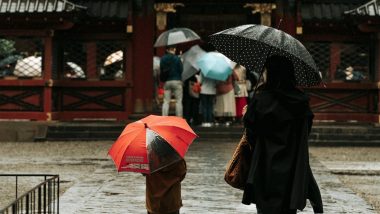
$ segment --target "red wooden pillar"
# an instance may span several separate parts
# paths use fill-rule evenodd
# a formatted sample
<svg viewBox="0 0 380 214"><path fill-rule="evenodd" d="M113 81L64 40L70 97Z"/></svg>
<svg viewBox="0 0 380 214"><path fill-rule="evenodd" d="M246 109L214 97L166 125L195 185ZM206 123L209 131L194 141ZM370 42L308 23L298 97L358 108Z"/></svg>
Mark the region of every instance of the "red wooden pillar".
<svg viewBox="0 0 380 214"><path fill-rule="evenodd" d="M127 42L127 48L126 55L124 63L126 70L125 80L127 84L126 83L125 98L126 96L125 103L125 110L128 116L129 115L133 113L134 104L133 106L134 99L133 101L133 92L131 87L133 86L133 60L133 44L130 38L129 38Z"/></svg>
<svg viewBox="0 0 380 214"><path fill-rule="evenodd" d="M340 44L338 43L331 43L330 50L330 59L329 78L330 80L334 80L335 79L335 75L337 68L340 63L340 55L341 51L340 48Z"/></svg>
<svg viewBox="0 0 380 214"><path fill-rule="evenodd" d="M376 73L374 77L375 78L374 81L377 82L378 99L377 100L377 117L378 115L377 123L380 123L380 33L378 33L377 36L377 40L376 55L375 63L376 63L375 69Z"/></svg>
<svg viewBox="0 0 380 214"><path fill-rule="evenodd" d="M161 57L165 54L166 48L164 47L158 47L155 52L157 54L155 55ZM167 29L164 30L161 30L157 29L156 32L156 40L161 34L162 33Z"/></svg>
<svg viewBox="0 0 380 214"><path fill-rule="evenodd" d="M153 90L153 53L154 33L154 29L155 19L154 14L153 7L146 6L143 11L138 12L134 10L133 19L133 33L132 37L133 61L133 91L134 113L140 114L144 114L152 110Z"/></svg>
<svg viewBox="0 0 380 214"><path fill-rule="evenodd" d="M277 2L278 9L276 11L275 25L273 25L274 28L278 28L283 31L293 36L297 35L296 34L296 30L297 22L296 24L297 19L296 15L296 0L282 0ZM281 18L282 22L279 26L280 20Z"/></svg>
<svg viewBox="0 0 380 214"><path fill-rule="evenodd" d="M53 30L48 36L44 38L44 59L42 63L44 63L44 72L43 79L45 83L45 86L43 92L43 110L45 114L46 115L45 120L50 121L52 118L52 88L53 84L52 75L52 64L53 58L52 60L53 52Z"/></svg>
<svg viewBox="0 0 380 214"><path fill-rule="evenodd" d="M86 46L87 58L86 62L87 62L86 68L87 74L87 78L90 80L98 79L96 64L97 47L95 42L89 42L85 44L87 45Z"/></svg>
<svg viewBox="0 0 380 214"><path fill-rule="evenodd" d="M380 32L378 33L377 34L377 41L375 51L375 70L374 81L379 83L380 81Z"/></svg>

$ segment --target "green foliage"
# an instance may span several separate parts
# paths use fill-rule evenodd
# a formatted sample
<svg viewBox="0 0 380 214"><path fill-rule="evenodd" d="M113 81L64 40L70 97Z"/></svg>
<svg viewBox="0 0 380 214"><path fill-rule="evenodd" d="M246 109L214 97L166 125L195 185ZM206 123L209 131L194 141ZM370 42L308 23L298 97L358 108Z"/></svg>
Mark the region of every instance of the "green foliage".
<svg viewBox="0 0 380 214"><path fill-rule="evenodd" d="M15 47L14 46L15 42L11 40L4 39L0 39L0 56L4 56L3 57L7 56L11 54L15 51L16 51Z"/></svg>

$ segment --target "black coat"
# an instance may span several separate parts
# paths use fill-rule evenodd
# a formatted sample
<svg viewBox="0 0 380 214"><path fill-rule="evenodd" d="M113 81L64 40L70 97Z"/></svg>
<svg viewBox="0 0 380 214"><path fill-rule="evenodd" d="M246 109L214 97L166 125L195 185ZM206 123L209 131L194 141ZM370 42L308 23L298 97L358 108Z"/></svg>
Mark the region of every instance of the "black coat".
<svg viewBox="0 0 380 214"><path fill-rule="evenodd" d="M244 192L242 203L247 204L255 203L265 214L279 214L288 209L296 209L303 210L306 204L306 199L310 199L315 212L322 213L323 209L322 200L318 186L313 176L309 163L308 138L312 124L313 115L309 107L309 98L301 91L295 88L287 90L264 90L258 93L248 107L244 120L245 126L247 131L248 141L254 146L254 150L250 172Z"/></svg>

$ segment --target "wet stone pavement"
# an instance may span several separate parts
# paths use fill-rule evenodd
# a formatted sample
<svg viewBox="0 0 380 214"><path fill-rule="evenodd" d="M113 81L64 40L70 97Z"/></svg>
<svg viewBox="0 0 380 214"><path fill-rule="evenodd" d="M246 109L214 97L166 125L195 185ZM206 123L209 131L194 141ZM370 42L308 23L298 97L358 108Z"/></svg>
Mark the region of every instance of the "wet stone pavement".
<svg viewBox="0 0 380 214"><path fill-rule="evenodd" d="M237 190L232 188L225 183L223 179L223 175L226 164L232 154L233 149L235 145L229 142L195 142L191 146L186 156L188 171L185 179L182 183L183 206L180 213L187 214L198 214L202 213L215 214L256 213L254 205L248 206L241 204L242 191ZM111 159L104 161L102 165L91 174L77 183L66 191L60 198L60 212L65 214L108 213L120 213L141 214L146 213L145 206L145 179L141 174L135 173L117 173ZM312 158L311 163L316 179L320 186L324 201L325 213L361 213L370 214L376 212L363 199L358 196L350 189L344 186L335 175L331 174L318 160ZM313 213L309 203L302 213Z"/></svg>

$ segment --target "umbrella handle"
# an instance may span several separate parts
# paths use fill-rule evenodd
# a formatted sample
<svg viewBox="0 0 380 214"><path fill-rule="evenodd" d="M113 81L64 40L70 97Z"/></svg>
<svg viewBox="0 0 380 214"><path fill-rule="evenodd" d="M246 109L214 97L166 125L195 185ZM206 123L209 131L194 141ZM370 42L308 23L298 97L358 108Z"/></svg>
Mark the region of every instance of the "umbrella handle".
<svg viewBox="0 0 380 214"><path fill-rule="evenodd" d="M283 18L280 18L277 28L279 31L283 20Z"/></svg>

